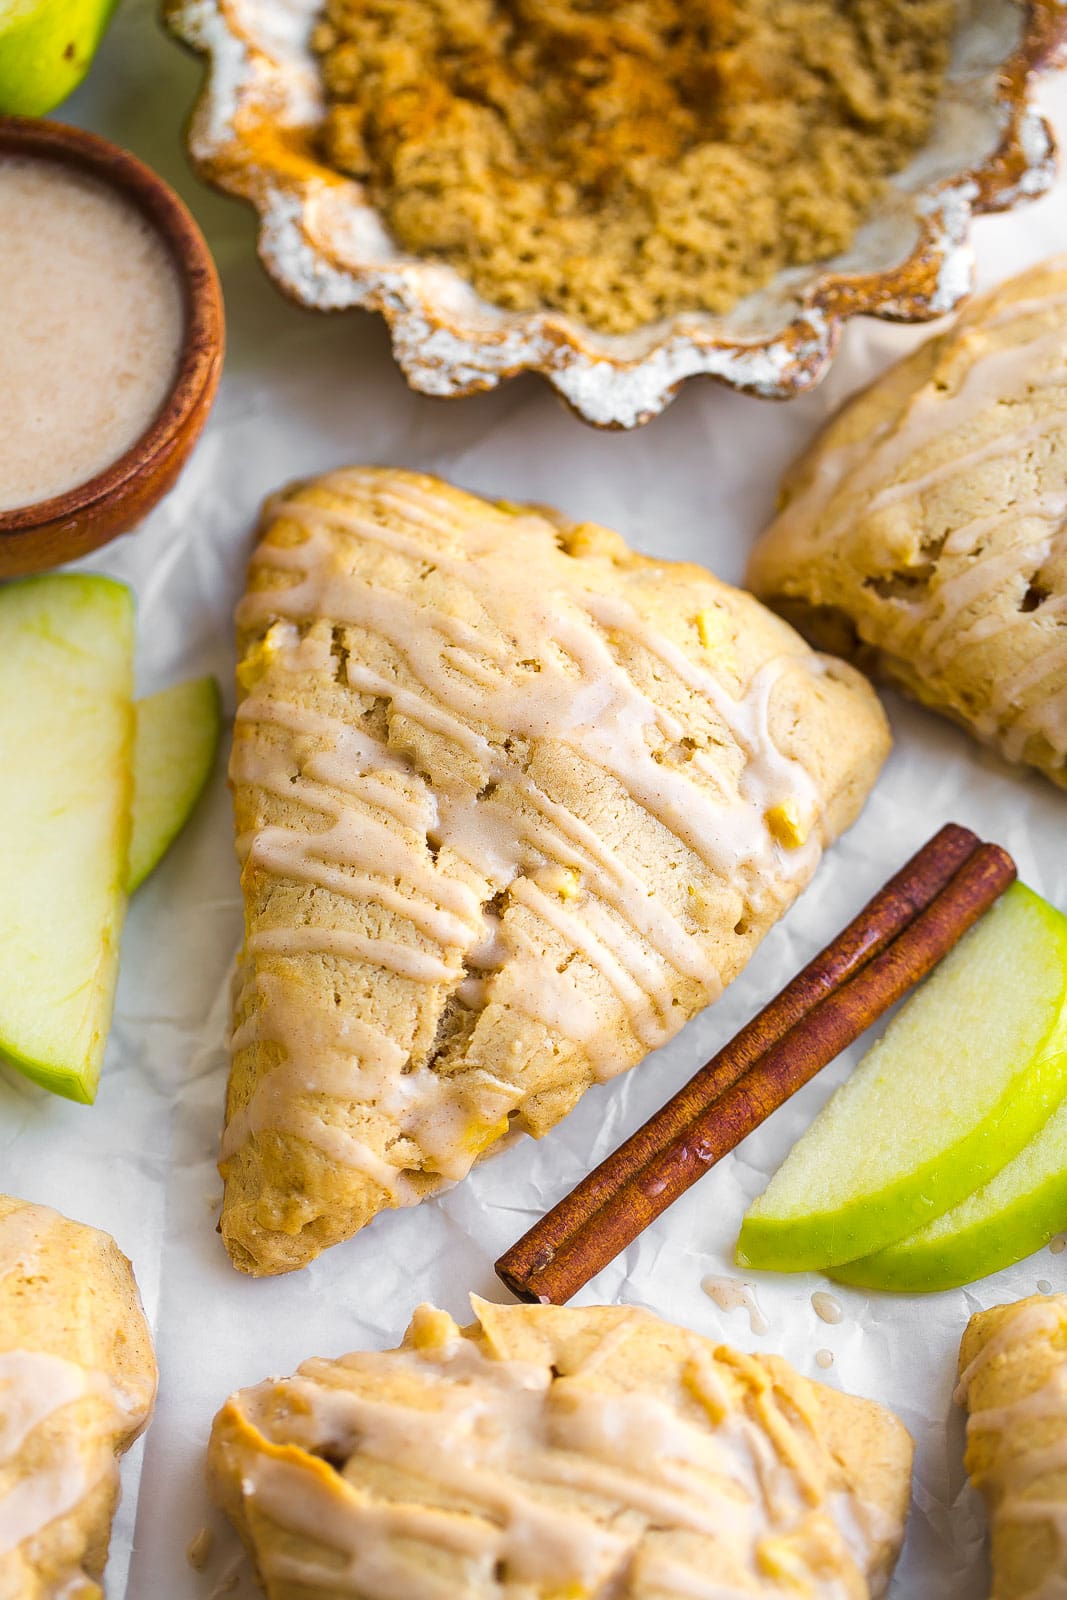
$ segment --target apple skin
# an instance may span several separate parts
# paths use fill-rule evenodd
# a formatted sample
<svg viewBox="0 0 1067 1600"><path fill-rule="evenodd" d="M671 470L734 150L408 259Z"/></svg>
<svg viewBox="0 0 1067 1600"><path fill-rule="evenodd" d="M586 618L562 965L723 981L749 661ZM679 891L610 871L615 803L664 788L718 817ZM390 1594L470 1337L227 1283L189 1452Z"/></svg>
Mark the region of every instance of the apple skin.
<svg viewBox="0 0 1067 1600"><path fill-rule="evenodd" d="M221 700L216 680L209 676L180 683L137 702L134 748L133 817L126 892L132 894L154 870L186 824L213 770L221 723Z"/></svg>
<svg viewBox="0 0 1067 1600"><path fill-rule="evenodd" d="M126 900L124 884L129 842L132 787L134 600L126 585L90 574L60 574L21 580L0 587L0 747L10 779L0 790L0 1058L52 1092L83 1103L93 1102L110 1024Z"/></svg>
<svg viewBox="0 0 1067 1600"><path fill-rule="evenodd" d="M102 1059L107 1037L106 1032L99 1036L99 1044L87 1061L84 1069L66 1066L58 1060L46 1061L27 1056L15 1045L6 1042L0 1036L0 1062L15 1069L23 1076L59 1097L84 1105L94 1105L98 1088Z"/></svg>
<svg viewBox="0 0 1067 1600"><path fill-rule="evenodd" d="M8 0L0 6L0 114L31 116L43 116L70 95L86 75L118 0Z"/></svg>
<svg viewBox="0 0 1067 1600"><path fill-rule="evenodd" d="M735 1256L740 1266L789 1272L830 1269L871 1255L911 1235L973 1194L1021 1152L1067 1095L1067 918L1021 883L1014 884L986 918L1026 913L1037 919L1063 973L1063 987L1051 1025L1030 1058L1029 1065L1014 1074L998 1104L952 1146L940 1150L927 1161L876 1191L868 1191L830 1209L784 1215L760 1214L761 1196L744 1220ZM985 919L967 937L974 940ZM926 982L934 982L941 968Z"/></svg>
<svg viewBox="0 0 1067 1600"><path fill-rule="evenodd" d="M832 1268L829 1277L852 1286L899 1292L937 1292L973 1283L1034 1253L1067 1226L1067 1102L1062 1104L1022 1153L978 1192L922 1230L873 1255Z"/></svg>

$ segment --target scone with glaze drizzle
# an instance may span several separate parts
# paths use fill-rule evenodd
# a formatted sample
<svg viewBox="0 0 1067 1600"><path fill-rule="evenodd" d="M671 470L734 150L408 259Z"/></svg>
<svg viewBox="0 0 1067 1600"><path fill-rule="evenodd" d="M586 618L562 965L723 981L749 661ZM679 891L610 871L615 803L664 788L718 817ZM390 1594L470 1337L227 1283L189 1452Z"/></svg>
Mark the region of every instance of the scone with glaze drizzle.
<svg viewBox="0 0 1067 1600"><path fill-rule="evenodd" d="M887 726L872 690L849 666L816 655L778 618L702 570L635 555L615 533L537 509L490 503L427 477L383 469L350 469L293 489L269 505L238 618L240 700L231 766L245 911L221 1167L226 1186L221 1228L235 1265L258 1275L297 1268L387 1207L412 1203L457 1178L513 1128L540 1135L564 1116L588 1086L632 1066L720 993L813 873L823 847L855 818L887 751Z"/></svg>
<svg viewBox="0 0 1067 1600"><path fill-rule="evenodd" d="M969 1410L965 1464L972 1482L981 1493L989 1511L994 1600L1050 1600L1067 1589L1067 1294L1036 1296L976 1313L967 1325L960 1351L960 1380L956 1397Z"/></svg>
<svg viewBox="0 0 1067 1600"><path fill-rule="evenodd" d="M99 1600L111 1529L120 1489L117 1461L147 1425L154 1403L158 1370L131 1265L108 1235L45 1208L0 1194L0 1600Z"/></svg>
<svg viewBox="0 0 1067 1600"><path fill-rule="evenodd" d="M967 307L951 330L919 348L843 408L785 479L781 512L757 546L747 578L753 590L818 644L847 656L962 724L1013 762L1028 763L1067 788L1067 256L1016 277Z"/></svg>
<svg viewBox="0 0 1067 1600"><path fill-rule="evenodd" d="M744 1355L632 1307L502 1307L474 1299L477 1323L463 1331L442 1311L420 1307L399 1350L306 1361L296 1376L237 1392L214 1420L209 1468L213 1491L247 1544L269 1600L385 1600L665 1600L764 1597L859 1600L884 1594L902 1539L909 1498L912 1443L902 1424L883 1407L813 1384L777 1357Z"/></svg>

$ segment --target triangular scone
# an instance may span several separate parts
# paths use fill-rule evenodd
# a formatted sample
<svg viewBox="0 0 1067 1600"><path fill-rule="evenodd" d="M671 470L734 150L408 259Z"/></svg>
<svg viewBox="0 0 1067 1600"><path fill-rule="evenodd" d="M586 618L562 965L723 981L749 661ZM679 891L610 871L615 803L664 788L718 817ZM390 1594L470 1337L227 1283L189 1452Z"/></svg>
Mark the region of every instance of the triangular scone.
<svg viewBox="0 0 1067 1600"><path fill-rule="evenodd" d="M780 512L757 546L748 571L750 586L819 645L839 651L960 724L1012 761L1030 764L1067 786L1067 256L1044 263L971 302L948 330L917 349L844 406L786 476Z"/></svg>
<svg viewBox="0 0 1067 1600"><path fill-rule="evenodd" d="M387 1595L413 1600L501 1600L505 1596L635 1600L742 1600L746 1597L863 1600L884 1594L901 1544L909 1500L912 1443L902 1424L883 1407L813 1384L775 1356L747 1356L632 1307L497 1306L473 1300L478 1324L461 1331L444 1312L421 1306L400 1350L307 1361L296 1376L236 1392L215 1419L208 1458L212 1492L241 1532L270 1600L366 1600Z"/></svg>
<svg viewBox="0 0 1067 1600"><path fill-rule="evenodd" d="M246 915L221 1166L226 1188L221 1228L235 1264L258 1275L298 1268L390 1206L411 1203L458 1177L514 1126L539 1135L563 1117L589 1085L632 1066L720 992L813 873L822 847L854 819L888 749L887 725L872 690L852 669L815 655L787 625L701 569L638 557L614 533L539 510L486 502L426 476L353 468L292 490L269 506L238 620L241 689L231 768Z"/></svg>
<svg viewBox="0 0 1067 1600"><path fill-rule="evenodd" d="M130 1264L109 1236L48 1209L0 1194L0 1600L94 1600L104 1594L100 1586L120 1487L117 1461L148 1424L155 1397L157 1372L152 1343Z"/></svg>

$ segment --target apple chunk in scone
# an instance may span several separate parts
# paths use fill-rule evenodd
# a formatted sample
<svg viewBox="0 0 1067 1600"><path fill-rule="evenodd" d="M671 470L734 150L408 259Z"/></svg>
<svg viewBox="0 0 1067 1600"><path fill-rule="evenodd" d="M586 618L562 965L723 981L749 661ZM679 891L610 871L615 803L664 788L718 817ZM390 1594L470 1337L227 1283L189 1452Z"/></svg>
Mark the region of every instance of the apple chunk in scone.
<svg viewBox="0 0 1067 1600"><path fill-rule="evenodd" d="M297 1268L389 1206L409 1204L458 1178L514 1127L540 1136L568 1112L586 1088L635 1064L720 993L814 872L822 849L855 817L888 749L887 725L871 689L854 671L811 651L787 625L701 569L635 555L616 534L544 511L486 502L425 476L354 468L294 489L270 504L238 617L240 690L231 769L246 916L223 1144L223 1235L236 1266L257 1274Z"/></svg>

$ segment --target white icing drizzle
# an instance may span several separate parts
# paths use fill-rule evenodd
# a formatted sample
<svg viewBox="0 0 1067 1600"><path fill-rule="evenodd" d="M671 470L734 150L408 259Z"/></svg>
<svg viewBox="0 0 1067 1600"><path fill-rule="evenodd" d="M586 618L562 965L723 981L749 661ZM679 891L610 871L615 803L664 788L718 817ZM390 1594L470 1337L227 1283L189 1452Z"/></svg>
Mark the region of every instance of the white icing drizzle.
<svg viewBox="0 0 1067 1600"><path fill-rule="evenodd" d="M739 890L751 912L772 909L813 871L820 847L817 823L797 849L784 850L767 828L767 811L788 800L815 823L821 798L807 770L777 749L769 732L769 706L783 663L770 661L740 696L648 625L625 600L601 593L585 564L562 553L552 526L539 516L508 516L506 543L494 508L457 512L453 497L412 476L376 477L374 516L356 471L324 480L343 505L284 500L267 511L301 529L301 543L263 543L253 559L254 585L238 609L241 628L268 628L273 670L240 704L232 767L233 782L300 810L293 825L260 824L237 843L242 860L275 877L383 909L390 932L361 933L307 923L252 928L246 946L245 1023L234 1036L234 1053L261 1042L276 1045L282 1058L231 1116L222 1144L224 1164L266 1131L289 1132L369 1176L399 1203L419 1197L429 1176L460 1177L522 1099L521 1087L477 1074L440 1075L374 1037L302 1017L299 997L279 977L278 960L308 952L372 966L477 1011L493 1005L519 1011L585 1054L597 1077L608 1077L671 1036L690 1013L673 998L679 975L714 999L723 987L704 936L666 903L593 827L546 791L511 748L515 742L565 746L662 826L668 847ZM427 783L409 757L340 717L294 704L285 685L332 662L327 634L318 622L371 635L381 647L382 666L347 658L344 679L357 695L388 702L393 718L455 747L457 773ZM697 748L681 766L657 758L658 748L686 738L685 725L642 691L618 653L636 651L701 701L729 740L739 776L727 786L717 759ZM374 1103L388 1107L404 1137L386 1154L372 1152L348 1111ZM412 582L430 567L454 582L463 616L436 607ZM599 993L617 1000L634 1043L621 1048ZM502 925L485 907L497 893L522 914ZM427 1174L417 1194L404 1175L414 1164ZM579 958L560 961L559 944Z"/></svg>
<svg viewBox="0 0 1067 1600"><path fill-rule="evenodd" d="M12 1346L0 1349L0 1518L0 1560L54 1521L72 1511L105 1476L117 1481L118 1467L111 1447L84 1448L72 1428L70 1439L50 1441L42 1450L34 1451L35 1435L65 1409L88 1399L103 1405L112 1420L115 1439L136 1431L150 1408L152 1395L125 1393L105 1371L87 1367L45 1350ZM6 1341L5 1297L11 1293L11 1280L18 1277L20 1293L41 1269L41 1251L65 1220L46 1206L18 1205L0 1216L0 1346Z"/></svg>
<svg viewBox="0 0 1067 1600"><path fill-rule="evenodd" d="M251 955L262 953L295 954L302 952L316 952L336 955L352 961L374 963L388 971L420 983L448 983L454 970L433 955L395 941L358 935L344 930L335 930L309 925L300 927L261 929L250 936L246 948Z"/></svg>
<svg viewBox="0 0 1067 1600"><path fill-rule="evenodd" d="M1031 339L986 352L968 368L958 389L951 391L921 386L910 396L902 413L890 414L874 431L863 438L822 453L810 481L786 505L774 525L779 533L794 533L820 526L819 542L832 543L844 530L844 520L821 521L840 489L847 484L850 491L873 491L880 505L890 504L928 485L926 479L894 481L913 456L934 438L950 439L990 403L1025 389L1056 385L1064 381L1061 369L1043 375L1037 370L1042 360L1063 350L1064 332L1060 327ZM1006 306L985 327L1012 326L1026 317L1061 306L1063 297L1055 295ZM972 466L1011 452L1011 440L999 435L988 441L989 454L968 455L966 463ZM962 463L956 455L944 463L946 474Z"/></svg>
<svg viewBox="0 0 1067 1600"><path fill-rule="evenodd" d="M110 1387L101 1374L90 1374L76 1364L39 1351L15 1350L0 1353L0 1470L14 1462L31 1433L60 1410L93 1392L103 1392ZM0 1555L12 1550L56 1518L69 1512L82 1500L103 1472L118 1469L103 1458L95 1460L96 1473L91 1473L85 1455L73 1448L59 1456L53 1450L46 1461L15 1480L7 1490L0 1492Z"/></svg>
<svg viewBox="0 0 1067 1600"><path fill-rule="evenodd" d="M954 1394L956 1404L969 1405L970 1390L976 1375L991 1368L1011 1348L1043 1332L1055 1333L1062 1324L1062 1318L1056 1300L1030 1300L1019 1304L1001 1323L997 1331L985 1340L973 1359L961 1372Z"/></svg>
<svg viewBox="0 0 1067 1600"><path fill-rule="evenodd" d="M899 414L890 414L869 436L823 452L809 481L784 509L766 537L771 546L834 548L845 538L850 522L873 519L1000 459L1020 456L1063 435L1067 412L1059 400L1034 419L1013 426L1008 408L991 433L968 445L965 431L995 404L1066 388L1067 331L1062 321L999 347L981 349L990 334L1063 309L1067 296L1059 291L1007 303L991 314L977 308L961 320L962 337L980 350L954 391L922 383ZM1022 760L1031 737L1042 737L1060 757L1067 758L1067 595L1052 596L1030 611L1020 609L1019 580L1042 568L1067 537L1067 493L1052 492L1021 503L1013 499L995 512L940 531L940 551L932 555L938 573L927 598L901 600L898 616L886 618L888 634L869 641L921 668L926 661L939 673L991 638L1015 634L1020 643L1003 651L1001 672L982 672L981 702L958 707L982 738L999 745L1010 761ZM1010 543L999 554L986 554L982 543L1012 528ZM933 446L942 458L918 473L908 469L920 453L927 461ZM992 602L996 594L1008 595L1003 617L996 616ZM952 571L959 558L969 563ZM787 573L781 586L790 593Z"/></svg>
<svg viewBox="0 0 1067 1600"><path fill-rule="evenodd" d="M357 1106L370 1103L380 1106L434 1158L436 1171L446 1180L463 1176L470 1165L462 1144L462 1134L478 1114L505 1117L514 1097L508 1085L499 1085L494 1106L493 1083L483 1074L476 1086L458 1086L424 1066L405 1072L406 1053L379 1030L338 1009L333 1014L301 1008L287 992L284 980L266 972L245 976L255 986L260 1000L247 1023L233 1035L232 1048L237 1052L253 1037L268 1037L282 1046L285 1060L260 1080L252 1100L231 1118L223 1136L222 1155L225 1161L253 1136L280 1130L307 1140L343 1164L361 1171L382 1187L396 1205L414 1203L420 1196L396 1165L376 1154L355 1130L324 1121L316 1109L320 1096Z"/></svg>
<svg viewBox="0 0 1067 1600"><path fill-rule="evenodd" d="M87 1393L89 1388L89 1375L77 1364L43 1352L18 1349L0 1352L0 1461L9 1461L17 1454L28 1435L44 1418Z"/></svg>
<svg viewBox="0 0 1067 1600"><path fill-rule="evenodd" d="M454 1600L465 1574L488 1592L615 1594L663 1591L700 1600L742 1600L745 1595L811 1593L834 1600L868 1592L865 1579L875 1538L900 1536L885 1516L827 1478L828 1464L797 1394L780 1395L753 1358L730 1356L722 1367L694 1335L683 1381L692 1398L683 1404L613 1382L603 1362L633 1330L623 1324L586 1361L562 1374L535 1361L492 1358L470 1339L454 1337L432 1347L305 1362L296 1378L269 1382L232 1397L230 1408L268 1440L296 1448L272 1453L245 1443L235 1467L244 1501L256 1511L256 1560L267 1584L286 1582L382 1600ZM333 1481L307 1469L296 1451L338 1462Z"/></svg>
<svg viewBox="0 0 1067 1600"><path fill-rule="evenodd" d="M999 1532L1007 1526L1035 1522L1054 1530L1059 1554L1036 1588L1027 1589L1027 1600L1060 1600L1067 1575L1067 1505L1059 1497L1060 1481L1067 1472L1067 1353L1057 1345L1058 1361L1041 1385L1019 1395L1018 1386L1026 1380L1026 1365L1016 1361L998 1386L1004 1400L999 1405L985 1402L968 1416L968 1468L989 1503L994 1549ZM962 1372L956 1392L956 1401L971 1406L975 1385L987 1377L993 1387L1009 1356L1031 1345L1039 1348L1038 1361L1064 1332L1067 1296L1033 1298L1012 1309ZM977 1439L992 1437L992 1446L987 1463L977 1475L971 1453Z"/></svg>

